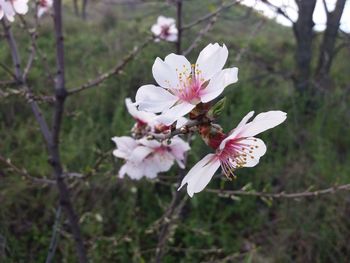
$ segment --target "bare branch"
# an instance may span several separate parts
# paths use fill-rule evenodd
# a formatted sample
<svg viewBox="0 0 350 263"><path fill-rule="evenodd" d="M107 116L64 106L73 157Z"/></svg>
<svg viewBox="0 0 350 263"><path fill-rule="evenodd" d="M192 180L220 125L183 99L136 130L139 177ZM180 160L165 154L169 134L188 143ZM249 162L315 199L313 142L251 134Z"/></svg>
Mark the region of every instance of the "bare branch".
<svg viewBox="0 0 350 263"><path fill-rule="evenodd" d="M243 189L239 190L235 190L215 189L206 188L202 191L219 195L221 197L229 198L233 198L236 196L247 196L260 197L276 199L295 199L311 197L316 197L324 195L335 194L344 191L350 191L350 184L344 184L342 185L335 185L331 187L326 188L312 191L308 190L303 191L299 192L287 193L283 191L278 193L262 192L258 192L253 190L249 191ZM167 182L163 181L158 181L158 183L176 188L177 184Z"/></svg>
<svg viewBox="0 0 350 263"><path fill-rule="evenodd" d="M281 15L291 22L293 25L294 23L294 22L290 17L282 8L277 6L273 4L268 0L259 0L262 2L271 7L275 10L276 13Z"/></svg>
<svg viewBox="0 0 350 263"><path fill-rule="evenodd" d="M183 30L182 25L182 0L176 0L177 19L177 23L178 35L176 45L177 54L181 54L182 35Z"/></svg>
<svg viewBox="0 0 350 263"><path fill-rule="evenodd" d="M154 139L165 140L170 139L175 136L180 135L187 134L192 130L190 129L197 126L197 125L209 123L209 122L207 119L201 120L196 119L198 120L191 120L181 127L172 131L168 133L149 133L151 134L147 137L150 139Z"/></svg>
<svg viewBox="0 0 350 263"><path fill-rule="evenodd" d="M333 194L342 191L350 191L350 184L347 184L343 185L338 185L340 186L335 185L335 186L319 190L309 191L308 190L300 192L292 193L288 193L282 192L278 193L258 192L253 191L235 190L231 190L209 189L205 189L206 192L218 194L223 197L231 197L240 195L247 196L265 197L267 198L280 199L284 198L289 199L293 199L309 197L317 197L321 195Z"/></svg>
<svg viewBox="0 0 350 263"><path fill-rule="evenodd" d="M68 91L68 95L71 95L82 91L99 85L106 80L112 76L120 74L123 68L144 48L154 39L149 37L146 41L139 46L134 48L132 52L131 52L118 64L112 69L100 75L93 80L89 81L81 86Z"/></svg>
<svg viewBox="0 0 350 263"><path fill-rule="evenodd" d="M46 179L42 178L38 178L31 175L24 169L22 168L20 168L14 164L13 164L11 160L6 158L5 157L0 155L0 161L17 173L22 176L28 179L34 183L44 184L48 184L52 185L57 183L53 180Z"/></svg>
<svg viewBox="0 0 350 263"><path fill-rule="evenodd" d="M200 23L210 19L215 16L217 15L224 10L233 6L234 5L238 4L241 1L239 0L233 0L230 4L226 4L226 6L224 3L220 6L213 12L206 15L182 27L182 31L188 30L189 29L195 26Z"/></svg>
<svg viewBox="0 0 350 263"><path fill-rule="evenodd" d="M55 219L53 228L52 232L52 236L51 239L48 254L45 263L51 263L54 258L55 253L56 251L58 240L59 235L59 231L58 231L61 219L61 209L62 211L61 205L59 205L56 211Z"/></svg>
<svg viewBox="0 0 350 263"><path fill-rule="evenodd" d="M200 41L203 37L205 35L211 30L217 20L218 13L216 15L212 17L206 26L206 27L201 30L195 39L192 43L183 53L184 56L187 56L193 49L197 47Z"/></svg>
<svg viewBox="0 0 350 263"><path fill-rule="evenodd" d="M16 43L11 30L9 24L8 26L3 18L2 22L5 33L5 36L9 45L12 57L13 63L15 66L15 74L17 83L23 85L23 89L32 97L32 92L30 88L26 84L21 71L20 61ZM45 140L48 147L51 142L51 133L48 126L46 121L38 105L35 100L28 100L31 107L33 113L39 125L42 134Z"/></svg>
<svg viewBox="0 0 350 263"><path fill-rule="evenodd" d="M0 67L4 69L4 71L6 71L10 75L16 80L17 78L15 74L13 73L11 69L4 64L0 62Z"/></svg>
<svg viewBox="0 0 350 263"><path fill-rule="evenodd" d="M59 148L59 136L64 108L64 103L68 93L67 92L65 86L64 57L64 46L63 41L64 41L62 25L62 5L61 0L54 0L54 24L56 39L56 56L57 70L55 84L55 95L56 99L52 127L52 140L49 148L50 156L50 162L53 168L55 177L57 182L57 186L60 194L60 204L66 211L74 238L77 252L80 263L84 263L88 262L86 252L83 241L77 216L71 203L69 190L64 180L63 173L63 169L61 164Z"/></svg>

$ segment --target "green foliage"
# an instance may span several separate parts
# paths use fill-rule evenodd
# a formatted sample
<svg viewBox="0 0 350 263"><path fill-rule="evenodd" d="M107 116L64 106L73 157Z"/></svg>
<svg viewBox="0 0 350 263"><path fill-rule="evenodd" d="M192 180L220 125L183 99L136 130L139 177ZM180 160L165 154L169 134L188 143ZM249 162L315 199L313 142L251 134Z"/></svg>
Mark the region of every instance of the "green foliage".
<svg viewBox="0 0 350 263"><path fill-rule="evenodd" d="M313 97L316 106L311 111L304 103L305 99L295 92L292 81L284 75L270 72L293 72L294 44L291 31L268 20L251 41L249 34L261 17L253 15L242 21L246 9L236 6L222 14L212 30L189 56L193 60L208 42L223 42L229 47L230 55L227 65L236 65L239 69L239 82L225 89L226 104L217 120L227 132L231 129L251 110L258 112L279 109L288 113L287 123L259 136L267 143L268 151L256 168L238 170L236 181L215 179L210 183L209 188L239 189L249 184L251 189L259 191L288 192L299 191L311 187L318 188L349 182L350 139L349 94L345 87L349 82L349 51L342 51L335 60L332 72L335 88ZM75 207L79 215L91 262L149 262L154 256L158 233L154 230L154 222L161 217L171 200L171 187L154 182L123 180L116 178L121 163L108 154L95 173L94 167L101 154L110 151L114 146L109 138L127 134L134 123L124 107L124 98L133 96L140 85L154 82L151 71L155 57L163 57L174 50L174 45L160 42L147 47L124 69L123 74L111 78L97 87L67 99L61 137L62 161L66 170L91 175L85 180L68 179ZM203 262L242 252L243 256L236 257L244 262L348 262L350 256L349 241L349 201L346 194L332 195L320 198L299 200L273 200L245 197L228 199L202 191L187 202L173 237L169 241L169 250L163 262ZM68 89L76 87L116 64L135 45L142 43L158 14L175 16L174 10L166 5L132 7L95 5L88 10L92 20L85 22L74 16L67 5L65 15L66 76ZM0 262L44 262L49 244L57 201L57 193L55 187L35 184L0 163L0 235L5 241L5 255ZM35 177L51 177L45 146L29 107L23 97L9 96L0 102L0 153ZM54 73L55 64L54 40L50 18L45 17L39 31L38 46ZM76 262L74 243L65 217L63 217L55 262ZM37 94L52 94L53 83L46 78L48 71L42 64L42 59L37 59L28 77L29 84ZM214 0L200 6L191 1L185 3L184 21L189 22L213 9ZM197 137L193 142L188 164L189 168L211 150ZM15 22L15 34L23 61L28 57L29 38ZM3 43L0 47L0 57L3 64L12 65L8 47ZM184 33L184 47L188 46L195 37L200 25ZM47 118L51 117L53 107L43 102L42 107ZM236 57L243 48L247 49L238 63ZM175 166L170 174L162 175L170 178L177 174ZM5 72L0 69L0 79L9 79ZM212 253L212 248L221 249ZM174 249L183 248L188 251Z"/></svg>

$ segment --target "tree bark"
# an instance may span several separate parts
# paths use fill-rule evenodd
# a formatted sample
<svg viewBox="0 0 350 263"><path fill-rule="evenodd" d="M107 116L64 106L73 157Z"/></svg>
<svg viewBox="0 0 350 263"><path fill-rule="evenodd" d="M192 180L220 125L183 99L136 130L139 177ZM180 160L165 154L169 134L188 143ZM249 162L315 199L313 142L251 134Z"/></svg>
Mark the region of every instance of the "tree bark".
<svg viewBox="0 0 350 263"><path fill-rule="evenodd" d="M297 45L295 58L296 60L297 70L295 78L295 86L298 91L301 92L308 90L310 83L310 79L312 51L313 29L314 24L313 19L313 13L315 8L316 0L300 0L296 1L298 6L299 12L298 20L293 24L293 30L296 40L296 45Z"/></svg>
<svg viewBox="0 0 350 263"><path fill-rule="evenodd" d="M86 13L87 8L88 0L82 0L82 18L85 20L87 17L87 11Z"/></svg>
<svg viewBox="0 0 350 263"><path fill-rule="evenodd" d="M320 51L316 73L316 78L321 79L328 78L329 73L332 63L334 56L335 47L336 39L338 32L340 24L340 20L342 16L344 9L346 0L337 0L335 9L331 12L327 12L327 25L326 29L324 33L323 40L321 46Z"/></svg>

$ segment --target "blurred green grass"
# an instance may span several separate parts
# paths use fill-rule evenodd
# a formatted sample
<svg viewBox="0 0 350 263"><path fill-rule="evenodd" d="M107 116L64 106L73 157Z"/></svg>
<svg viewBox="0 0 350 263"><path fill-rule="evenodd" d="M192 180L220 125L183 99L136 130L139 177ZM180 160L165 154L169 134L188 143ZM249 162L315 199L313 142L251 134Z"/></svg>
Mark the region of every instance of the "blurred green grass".
<svg viewBox="0 0 350 263"><path fill-rule="evenodd" d="M349 101L349 50L343 50L336 58L331 72L336 88L320 93L314 98L317 106L313 109L305 109L304 98L295 92L292 81L283 75L271 73L271 68L278 72L294 72L293 54L295 45L291 30L267 20L251 41L249 34L262 18L255 14L245 17L246 8L234 7L223 13L212 30L189 56L193 62L201 49L210 42L226 43L230 53L227 65L239 66L239 82L226 89L227 106L219 121L226 130L232 129L246 113L253 109L257 112L279 109L288 112L287 123L259 136L267 143L268 151L256 168L236 171L238 178L234 181L213 180L208 187L215 188L238 189L248 184L257 191L286 192L300 191L310 187L323 188L338 183L348 183L350 178L349 155L350 140ZM349 232L350 199L348 193L311 199L274 201L242 196L236 200L222 198L202 191L189 201L185 207L174 236L169 242L170 247L190 249L185 252L170 248L163 262L197 262L210 261L235 253L243 253L242 262L346 262L350 261ZM157 233L147 231L155 220L159 219L172 198L170 187L147 181L117 180L116 175L121 163L109 155L98 171L84 181L71 181L74 205L81 216L80 220L92 262L149 262L154 254L157 241ZM158 43L147 47L124 70L120 76L109 79L98 87L68 98L61 136L62 161L66 170L82 173L90 173L100 154L113 148L111 136L127 134L133 122L124 105L124 97L133 96L140 85L154 82L150 71L156 56L163 57L175 50L174 44ZM88 22L73 15L70 3L66 1L65 14L66 79L68 88L76 87L116 64L128 51L148 37L150 28L159 14L174 16L175 10L165 5L110 6L102 3L90 5ZM54 187L44 187L32 184L1 165L0 199L0 234L5 240L5 255L0 262L43 262L46 256L57 203L57 193ZM1 100L0 108L0 145L1 153L34 176L51 176L45 146L29 107L23 98L11 96ZM50 17L45 17L41 23L38 40L39 49L45 54L53 72L55 64L54 41ZM75 262L74 242L64 219L55 262ZM38 94L51 94L53 87L46 77L46 70L37 59L29 76L28 82ZM186 1L184 11L184 22L190 22L214 9L217 1ZM16 22L14 26L23 62L27 59L30 43L28 36ZM189 157L189 168L210 150L197 137ZM183 46L187 48L203 24L185 32ZM11 66L11 60L8 48L4 41L0 48L1 61ZM52 112L51 106L44 103L40 105L49 119ZM247 51L239 62L235 62L236 54L246 46ZM221 253L209 252L210 247L223 249ZM4 72L0 71L0 79L8 79ZM176 175L175 166L169 176ZM199 249L208 249L207 254Z"/></svg>

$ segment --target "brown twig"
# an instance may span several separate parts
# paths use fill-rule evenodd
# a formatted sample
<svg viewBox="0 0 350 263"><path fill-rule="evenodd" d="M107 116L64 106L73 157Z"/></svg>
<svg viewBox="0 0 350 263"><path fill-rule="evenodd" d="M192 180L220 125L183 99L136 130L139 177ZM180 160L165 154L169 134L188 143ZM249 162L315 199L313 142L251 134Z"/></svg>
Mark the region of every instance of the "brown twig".
<svg viewBox="0 0 350 263"><path fill-rule="evenodd" d="M321 195L332 194L336 193L340 191L350 191L350 184L345 184L343 185L337 185L327 188L318 190L310 191L306 190L306 191L292 193L278 192L280 193L257 192L253 191L235 190L231 190L209 189L205 189L206 192L212 193L219 194L224 197L231 197L240 195L243 196L252 196L269 198L278 199L286 198L289 199L293 199L309 197L317 197Z"/></svg>
<svg viewBox="0 0 350 263"><path fill-rule="evenodd" d="M192 43L183 53L184 56L187 56L193 49L197 47L200 41L203 37L204 36L211 30L217 20L218 16L218 14L216 14L216 15L212 17L206 26L206 27L201 30L195 39Z"/></svg>
<svg viewBox="0 0 350 263"><path fill-rule="evenodd" d="M233 6L234 5L239 3L241 1L239 0L233 0L232 3L226 4L223 3L222 5L218 7L215 11L204 16L182 27L182 31L188 30L189 29L197 25L198 24L210 19L218 14L224 10Z"/></svg>
<svg viewBox="0 0 350 263"><path fill-rule="evenodd" d="M56 38L56 55L57 71L55 85L55 95L56 99L52 127L52 140L49 146L50 160L53 169L60 195L60 203L62 207L66 211L74 238L77 252L80 263L84 263L88 262L86 252L83 241L77 216L70 199L70 193L64 179L63 173L64 174L60 159L59 142L59 137L64 107L65 100L68 94L65 85L64 51L64 41L62 23L62 5L61 0L54 0L54 26Z"/></svg>
<svg viewBox="0 0 350 263"><path fill-rule="evenodd" d="M27 85L23 78L20 66L20 62L19 55L17 48L16 42L13 35L9 25L3 19L2 21L3 27L5 32L5 36L9 45L12 58L15 69L16 82L20 85L23 85L23 89L32 97L32 91ZM44 117L43 116L39 107L35 100L29 100L30 105L33 113L39 125L42 134L48 146L51 140L51 133Z"/></svg>
<svg viewBox="0 0 350 263"><path fill-rule="evenodd" d="M4 69L4 71L5 71L15 79L16 79L16 75L13 73L11 69L4 64L0 62L0 67Z"/></svg>
<svg viewBox="0 0 350 263"><path fill-rule="evenodd" d="M61 219L62 210L61 205L59 205L56 211L55 218L54 227L53 225L52 235L50 243L49 250L45 263L49 263L52 262L53 259L56 251L59 234L59 227Z"/></svg>
<svg viewBox="0 0 350 263"><path fill-rule="evenodd" d="M177 54L181 54L182 35L183 28L182 27L182 0L177 0L176 3L177 21L178 36L177 39L176 44L176 48Z"/></svg>
<svg viewBox="0 0 350 263"><path fill-rule="evenodd" d="M260 197L276 199L294 199L310 197L317 197L322 195L333 194L343 191L350 191L350 184L345 184L341 185L336 185L327 188L315 190L313 191L307 190L299 192L287 193L283 191L278 193L262 192L258 192L254 190L247 191L243 189L237 190L214 189L206 188L203 191L210 193L217 194L221 196L219 197L233 198L236 196L247 196ZM163 181L157 181L158 183L172 187L177 187L177 184L167 182Z"/></svg>
<svg viewBox="0 0 350 263"><path fill-rule="evenodd" d="M134 48L132 52L131 52L118 64L112 69L100 75L93 80L89 81L81 86L76 88L74 88L69 91L68 90L68 95L72 95L88 89L99 85L106 80L111 77L115 75L117 75L121 73L123 68L144 48L154 39L152 38L146 38L148 39L139 46Z"/></svg>
<svg viewBox="0 0 350 263"><path fill-rule="evenodd" d="M152 139L165 140L170 139L175 136L180 135L188 134L191 130L191 128L193 128L200 124L208 123L209 121L205 119L204 120L198 119L196 120L191 120L181 127L170 132L163 134L165 133L149 133L151 134L147 137L150 139Z"/></svg>
<svg viewBox="0 0 350 263"><path fill-rule="evenodd" d="M13 164L11 160L4 157L0 155L0 161L17 173L33 182L33 183L46 184L54 185L56 182L53 180L46 179L42 178L38 178L31 175L24 169L22 168L20 168L14 164Z"/></svg>
<svg viewBox="0 0 350 263"><path fill-rule="evenodd" d="M25 79L28 74L32 65L35 55L38 55L44 68L45 68L45 72L49 80L53 83L54 83L54 77L52 71L51 73L51 68L48 63L46 57L40 50L37 45L37 37L38 39L37 28L38 24L36 22L36 26L32 30L30 27L24 17L24 16L20 15L19 17L22 23L26 29L28 33L31 40L31 52L28 58L27 65L25 69L23 74Z"/></svg>

